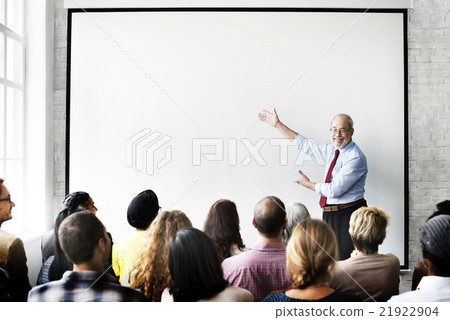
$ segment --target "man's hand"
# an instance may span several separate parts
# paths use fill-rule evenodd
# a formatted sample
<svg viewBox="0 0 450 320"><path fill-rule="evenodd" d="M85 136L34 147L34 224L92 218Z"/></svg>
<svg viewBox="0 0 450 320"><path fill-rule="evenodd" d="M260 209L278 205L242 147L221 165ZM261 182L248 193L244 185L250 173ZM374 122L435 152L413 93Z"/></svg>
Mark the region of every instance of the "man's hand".
<svg viewBox="0 0 450 320"><path fill-rule="evenodd" d="M265 122L274 127L276 127L277 123L279 123L279 120L278 115L275 108L274 108L272 113L264 109L263 110L261 113L258 113L258 118L259 116L260 121Z"/></svg>
<svg viewBox="0 0 450 320"><path fill-rule="evenodd" d="M300 170L297 172L300 174L300 178L299 179L294 181L296 183L314 191L315 191L315 183L310 181L308 177Z"/></svg>

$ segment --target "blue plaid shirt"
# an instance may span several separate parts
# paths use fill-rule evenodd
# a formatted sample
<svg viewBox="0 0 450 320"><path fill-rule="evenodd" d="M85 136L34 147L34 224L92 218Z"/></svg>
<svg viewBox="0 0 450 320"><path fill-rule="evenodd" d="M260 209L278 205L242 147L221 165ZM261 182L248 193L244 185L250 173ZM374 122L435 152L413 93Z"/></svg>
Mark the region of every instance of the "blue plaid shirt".
<svg viewBox="0 0 450 320"><path fill-rule="evenodd" d="M131 288L121 286L117 279L111 275L93 271L66 271L61 280L49 282L34 288L29 292L28 299L29 302L141 302L148 301L146 297L142 293Z"/></svg>

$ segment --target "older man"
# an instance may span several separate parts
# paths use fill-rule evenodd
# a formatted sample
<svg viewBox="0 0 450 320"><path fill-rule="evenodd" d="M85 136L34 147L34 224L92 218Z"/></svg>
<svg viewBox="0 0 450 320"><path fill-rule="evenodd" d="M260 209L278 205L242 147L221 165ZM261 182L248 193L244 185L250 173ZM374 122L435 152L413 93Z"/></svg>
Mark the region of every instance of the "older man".
<svg viewBox="0 0 450 320"><path fill-rule="evenodd" d="M300 178L294 182L313 191L320 195L320 206L323 210L323 218L333 229L337 237L340 260L347 259L353 250L353 243L348 232L350 216L357 209L367 204L364 198L364 188L367 175L367 164L365 155L352 140L354 131L352 118L345 114L338 114L332 119L330 131L331 144L318 144L312 140L308 139L289 128L279 120L278 115L274 107L273 113L266 110L258 114L260 120L276 128L288 139L295 142L300 151L310 156L324 160L326 164L325 182L321 183L312 182L303 172L299 170Z"/></svg>
<svg viewBox="0 0 450 320"><path fill-rule="evenodd" d="M27 260L24 248L24 245L21 239L11 234L0 229L0 265L8 274L9 279L8 284L9 290L8 297L0 297L0 300L19 301L26 301L28 292L31 288L28 277L28 269L26 264ZM0 228L4 221L12 220L12 208L15 207L15 203L11 200L11 196L5 185L3 184L4 180L0 178Z"/></svg>

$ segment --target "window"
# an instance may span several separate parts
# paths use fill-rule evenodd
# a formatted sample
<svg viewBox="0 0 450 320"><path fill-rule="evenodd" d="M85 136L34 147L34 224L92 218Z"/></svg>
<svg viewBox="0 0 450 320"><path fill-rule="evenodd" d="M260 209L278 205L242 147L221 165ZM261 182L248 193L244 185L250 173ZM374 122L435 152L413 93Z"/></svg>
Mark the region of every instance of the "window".
<svg viewBox="0 0 450 320"><path fill-rule="evenodd" d="M0 176L6 180L5 183L10 191L14 201L18 203L23 202L24 166L24 148L25 144L24 140L25 124L25 52L24 17L25 13L24 6L24 0L0 0ZM14 221L10 227L5 225L6 228L17 230L22 223L23 215L19 206L14 214Z"/></svg>

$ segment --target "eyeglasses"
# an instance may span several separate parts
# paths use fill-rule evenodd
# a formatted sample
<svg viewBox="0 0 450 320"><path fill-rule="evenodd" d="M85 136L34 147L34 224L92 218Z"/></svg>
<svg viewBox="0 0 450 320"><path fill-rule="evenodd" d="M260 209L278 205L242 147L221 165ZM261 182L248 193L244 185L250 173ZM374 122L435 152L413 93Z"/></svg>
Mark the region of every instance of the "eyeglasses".
<svg viewBox="0 0 450 320"><path fill-rule="evenodd" d="M335 128L331 128L330 131L332 134L336 134L338 132L341 134L343 134L347 132L348 131L350 130L343 128L339 129L339 130Z"/></svg>
<svg viewBox="0 0 450 320"><path fill-rule="evenodd" d="M8 195L9 196L3 199L0 199L0 201L9 201L7 202L11 203L11 197L12 196Z"/></svg>

